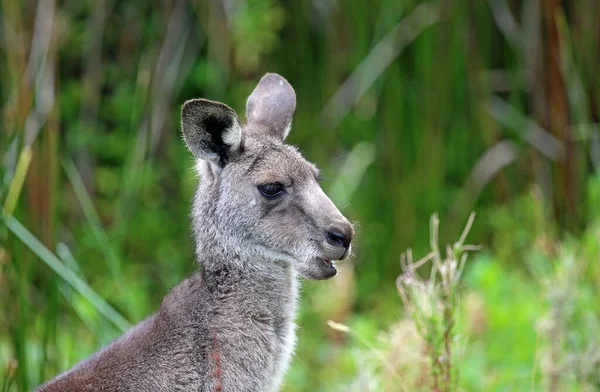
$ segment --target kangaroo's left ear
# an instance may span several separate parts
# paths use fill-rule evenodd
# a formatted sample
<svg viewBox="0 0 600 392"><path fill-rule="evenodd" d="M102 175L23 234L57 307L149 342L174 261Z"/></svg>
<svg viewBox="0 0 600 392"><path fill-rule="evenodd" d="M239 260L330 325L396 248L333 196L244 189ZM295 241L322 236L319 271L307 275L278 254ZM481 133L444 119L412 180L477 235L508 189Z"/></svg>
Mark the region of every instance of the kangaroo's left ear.
<svg viewBox="0 0 600 392"><path fill-rule="evenodd" d="M183 135L189 150L197 157L211 162L223 168L239 150L241 145L242 129L237 116L233 109L222 103L203 99L195 99L184 102L181 113L181 120Z"/></svg>
<svg viewBox="0 0 600 392"><path fill-rule="evenodd" d="M296 105L296 96L293 88L286 79L279 75L274 73L267 73L261 79L256 87L247 100L246 113L248 124L254 125L248 128L249 132L259 133L262 136L268 136L283 141L288 135L290 131L292 119Z"/></svg>

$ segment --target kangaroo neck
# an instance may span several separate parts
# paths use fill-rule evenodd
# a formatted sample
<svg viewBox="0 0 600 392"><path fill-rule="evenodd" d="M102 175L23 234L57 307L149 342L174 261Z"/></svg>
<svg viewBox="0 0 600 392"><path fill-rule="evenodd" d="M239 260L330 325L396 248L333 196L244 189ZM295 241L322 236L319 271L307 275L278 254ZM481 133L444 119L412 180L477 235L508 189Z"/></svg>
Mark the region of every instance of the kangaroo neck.
<svg viewBox="0 0 600 392"><path fill-rule="evenodd" d="M219 216L217 205L219 198L218 182L206 182L198 189L192 210L193 228L196 241L197 258L202 270L203 277L211 294L215 300L227 306L236 307L241 303L259 313L269 313L274 316L278 314L287 319L291 319L296 308L298 288L295 268L289 260L274 260L264 252L247 246L248 238L240 238L240 231L236 235L235 227L239 222L229 221ZM261 299L254 302L247 300L253 298ZM241 313L246 310L240 308Z"/></svg>
<svg viewBox="0 0 600 392"><path fill-rule="evenodd" d="M294 302L294 308L297 294L297 274L292 265L285 261L275 261L261 258L260 254L241 254L213 247L209 253L198 255L198 260L202 270L203 277L210 291L217 296L241 298L258 296L272 302ZM271 306L267 302L266 307Z"/></svg>

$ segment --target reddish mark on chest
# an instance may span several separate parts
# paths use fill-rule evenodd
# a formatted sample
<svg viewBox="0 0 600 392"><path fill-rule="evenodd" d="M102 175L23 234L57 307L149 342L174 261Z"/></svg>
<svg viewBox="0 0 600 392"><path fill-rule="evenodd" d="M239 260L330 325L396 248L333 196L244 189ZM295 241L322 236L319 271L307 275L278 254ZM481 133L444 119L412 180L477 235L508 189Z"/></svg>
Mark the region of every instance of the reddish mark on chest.
<svg viewBox="0 0 600 392"><path fill-rule="evenodd" d="M221 355L216 333L213 329L212 334L212 342L213 344L211 354L210 356L214 363L214 369L211 375L215 380L215 392L223 392L222 379L222 370Z"/></svg>

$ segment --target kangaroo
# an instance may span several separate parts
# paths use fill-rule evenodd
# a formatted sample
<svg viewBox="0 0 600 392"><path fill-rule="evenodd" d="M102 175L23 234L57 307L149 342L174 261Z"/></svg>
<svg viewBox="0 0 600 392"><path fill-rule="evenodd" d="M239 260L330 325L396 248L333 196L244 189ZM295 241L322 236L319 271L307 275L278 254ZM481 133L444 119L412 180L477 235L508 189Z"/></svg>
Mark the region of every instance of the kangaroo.
<svg viewBox="0 0 600 392"><path fill-rule="evenodd" d="M184 140L197 161L196 167L201 179L192 207L192 224L200 270L171 291L164 299L158 312L140 323L107 347L40 387L38 391L278 391L295 346L295 317L298 293L297 276L319 280L331 278L337 273L334 261L347 258L354 233L352 226L320 188L318 170L293 147L283 143L290 131L296 100L292 86L281 76L269 72L260 81L248 99L246 109L247 123L242 126L235 112L225 104L203 99L185 101L181 111L181 123Z"/></svg>

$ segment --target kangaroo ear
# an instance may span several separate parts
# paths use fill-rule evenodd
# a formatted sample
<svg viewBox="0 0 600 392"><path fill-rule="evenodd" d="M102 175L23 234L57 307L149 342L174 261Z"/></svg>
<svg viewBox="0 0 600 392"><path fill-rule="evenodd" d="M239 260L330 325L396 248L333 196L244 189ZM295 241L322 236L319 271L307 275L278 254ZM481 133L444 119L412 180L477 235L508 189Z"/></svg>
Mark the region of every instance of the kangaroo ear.
<svg viewBox="0 0 600 392"><path fill-rule="evenodd" d="M283 141L287 136L291 128L291 123L296 104L296 99L295 92L291 85L282 76L272 73L267 73L262 78L248 99L246 107L246 112L248 124L259 125L259 127L249 127L254 132L264 133Z"/></svg>
<svg viewBox="0 0 600 392"><path fill-rule="evenodd" d="M237 153L240 147L242 135L242 129L237 116L235 112L225 104L204 99L187 100L182 107L181 120L183 135L189 150L197 157L214 163L222 167Z"/></svg>

